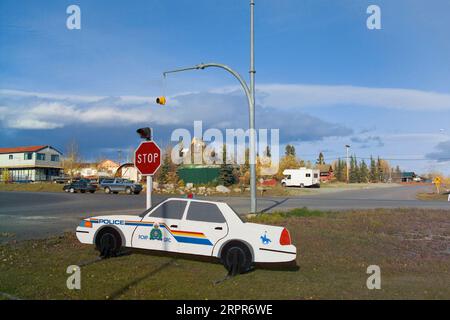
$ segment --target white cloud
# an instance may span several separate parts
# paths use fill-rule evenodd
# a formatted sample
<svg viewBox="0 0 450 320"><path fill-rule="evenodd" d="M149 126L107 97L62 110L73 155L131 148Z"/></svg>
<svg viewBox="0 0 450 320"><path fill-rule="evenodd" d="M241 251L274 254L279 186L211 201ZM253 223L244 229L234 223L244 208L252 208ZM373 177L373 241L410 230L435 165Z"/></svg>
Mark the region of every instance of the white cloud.
<svg viewBox="0 0 450 320"><path fill-rule="evenodd" d="M0 89L0 97L11 97L15 98L19 97L38 98L43 99L60 100L64 100L78 102L93 102L98 101L105 98L104 96L98 96L76 95L61 94L43 93L33 92L17 90Z"/></svg>
<svg viewBox="0 0 450 320"><path fill-rule="evenodd" d="M329 106L348 106L390 108L408 110L450 110L450 94L408 89L390 88L375 88L351 86L334 86L294 84L290 85L282 84L257 85L258 92L260 92L260 103L264 106L276 106L280 108L286 108L290 109L295 108Z"/></svg>
<svg viewBox="0 0 450 320"><path fill-rule="evenodd" d="M38 119L22 118L16 118L18 119L11 120L7 122L9 128L18 129L54 129L58 128L63 127L63 125L46 121L36 120Z"/></svg>
<svg viewBox="0 0 450 320"><path fill-rule="evenodd" d="M166 106L158 106L152 97L127 96L111 97L99 97L56 95L45 93L41 94L3 90L0 93L0 104L5 107L0 108L0 121L3 127L19 129L50 129L59 128L70 125L94 125L98 127L122 127L132 125L143 125L164 126L168 128L191 126L195 120L202 120L206 126L222 129L227 128L248 128L248 107L245 99L242 95L236 94L206 92L202 93L188 92L170 97ZM259 128L282 128L281 137L286 139L295 138L306 140L312 140L335 135L339 136L351 134L352 130L341 125L324 121L313 116L298 112L292 114L288 111L274 107L265 107L258 112L256 120Z"/></svg>

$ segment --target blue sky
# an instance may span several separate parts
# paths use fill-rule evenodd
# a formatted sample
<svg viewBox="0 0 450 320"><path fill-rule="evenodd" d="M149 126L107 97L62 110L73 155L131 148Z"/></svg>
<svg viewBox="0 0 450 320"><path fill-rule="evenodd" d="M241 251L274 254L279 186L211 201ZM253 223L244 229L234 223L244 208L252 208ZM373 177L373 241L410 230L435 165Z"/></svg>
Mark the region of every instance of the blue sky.
<svg viewBox="0 0 450 320"><path fill-rule="evenodd" d="M194 120L202 120L210 127L247 127L246 101L233 78L219 70L196 71L171 76L163 83L161 74L164 70L212 61L226 63L247 77L249 58L249 1L236 0L206 1L61 1L17 1L1 0L0 8L0 146L51 144L63 150L71 139L77 139L85 158L116 157L118 149L129 150L138 143L134 129L142 125L152 125L161 144L167 143L172 129L180 127L191 129ZM450 43L448 39L450 2L443 0L364 1L360 0L327 1L323 0L279 1L256 0L256 41L257 127L280 128L281 143L295 143L300 157L313 160L321 150L329 161L345 154L344 145L349 143L357 157L379 156L390 159L418 159L390 161L407 170L450 172ZM66 8L72 4L80 5L82 30L66 29ZM366 29L367 8L371 3L381 7L382 30ZM153 98L162 93L169 95L169 106L162 108L153 104Z"/></svg>

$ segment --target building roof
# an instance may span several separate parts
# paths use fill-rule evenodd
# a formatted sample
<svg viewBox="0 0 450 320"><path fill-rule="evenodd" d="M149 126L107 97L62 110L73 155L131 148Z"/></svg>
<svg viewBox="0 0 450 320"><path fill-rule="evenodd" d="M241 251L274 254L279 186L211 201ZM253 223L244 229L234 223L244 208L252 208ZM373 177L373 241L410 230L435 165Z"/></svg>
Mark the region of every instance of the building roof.
<svg viewBox="0 0 450 320"><path fill-rule="evenodd" d="M100 161L97 166L99 167L97 168L116 168L120 166L120 164L114 161L109 159L107 159Z"/></svg>
<svg viewBox="0 0 450 320"><path fill-rule="evenodd" d="M333 171L332 165L328 164L317 164L315 168L320 170L320 172L329 172Z"/></svg>
<svg viewBox="0 0 450 320"><path fill-rule="evenodd" d="M39 146L25 146L21 147L5 148L0 148L0 154L13 153L32 152L36 152L50 146L45 145L41 145Z"/></svg>
<svg viewBox="0 0 450 320"><path fill-rule="evenodd" d="M402 172L402 178L413 178L417 175L413 172Z"/></svg>

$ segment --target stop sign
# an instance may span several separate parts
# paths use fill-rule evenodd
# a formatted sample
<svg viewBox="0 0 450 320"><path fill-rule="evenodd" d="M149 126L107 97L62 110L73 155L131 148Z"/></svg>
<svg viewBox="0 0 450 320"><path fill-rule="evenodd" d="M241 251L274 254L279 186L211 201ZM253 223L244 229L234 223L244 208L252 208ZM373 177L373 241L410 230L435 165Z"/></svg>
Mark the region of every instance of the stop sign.
<svg viewBox="0 0 450 320"><path fill-rule="evenodd" d="M134 156L134 163L139 172L143 175L153 175L157 171L160 166L161 162L161 151L159 147L155 142L151 141L146 141L141 143L135 151Z"/></svg>

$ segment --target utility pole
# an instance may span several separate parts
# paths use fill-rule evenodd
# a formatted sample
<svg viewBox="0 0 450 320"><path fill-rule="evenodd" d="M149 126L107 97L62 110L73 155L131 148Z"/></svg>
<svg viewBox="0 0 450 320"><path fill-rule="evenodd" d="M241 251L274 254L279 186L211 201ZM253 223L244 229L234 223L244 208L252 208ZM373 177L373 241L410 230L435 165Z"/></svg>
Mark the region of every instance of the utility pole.
<svg viewBox="0 0 450 320"><path fill-rule="evenodd" d="M349 165L350 167L349 158L349 151L350 145L346 145L345 148L346 146L346 182L348 185L349 181Z"/></svg>
<svg viewBox="0 0 450 320"><path fill-rule="evenodd" d="M254 0L250 0L250 72L250 90L252 105L250 108L249 120L250 120L249 126L250 130L250 160L249 158L250 166L250 182L251 204L251 213L256 213L257 209L256 200L256 152L255 129L255 69L254 60L255 60L254 53L254 7L255 5Z"/></svg>
<svg viewBox="0 0 450 320"><path fill-rule="evenodd" d="M118 152L118 162L120 166L122 159L122 150L119 149Z"/></svg>

